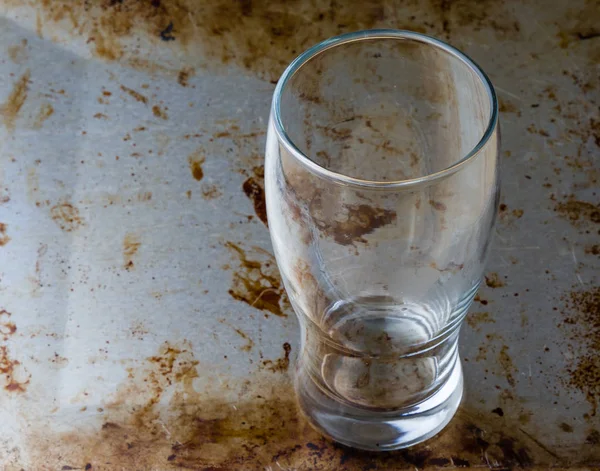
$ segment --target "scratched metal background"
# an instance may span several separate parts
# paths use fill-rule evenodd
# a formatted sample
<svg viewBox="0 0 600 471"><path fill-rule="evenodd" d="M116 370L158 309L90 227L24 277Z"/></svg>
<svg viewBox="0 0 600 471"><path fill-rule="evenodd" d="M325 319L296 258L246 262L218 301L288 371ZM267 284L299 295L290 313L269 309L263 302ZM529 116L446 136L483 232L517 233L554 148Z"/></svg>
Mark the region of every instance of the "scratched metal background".
<svg viewBox="0 0 600 471"><path fill-rule="evenodd" d="M484 467L499 469L545 467L590 469L600 464L600 296L598 284L600 243L599 151L600 2L596 1L391 1L349 2L294 0L289 2L161 0L1 1L0 10L0 469L4 470L50 470L291 469L330 470ZM377 455L349 450L322 439L297 415L289 379L298 344L298 326L282 290L272 256L264 214L261 170L265 127L275 80L292 57L319 40L341 32L372 27L407 28L444 38L471 55L491 76L501 100L503 197L488 275L463 329L461 343L466 379L466 399L456 419L440 436L412 450Z"/></svg>

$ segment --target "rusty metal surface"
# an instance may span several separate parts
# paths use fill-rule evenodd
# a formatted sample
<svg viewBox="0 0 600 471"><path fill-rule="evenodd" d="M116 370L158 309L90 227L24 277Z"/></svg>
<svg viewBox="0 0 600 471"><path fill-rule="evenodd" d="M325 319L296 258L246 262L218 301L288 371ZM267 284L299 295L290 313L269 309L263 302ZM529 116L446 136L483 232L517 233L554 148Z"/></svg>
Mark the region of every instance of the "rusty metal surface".
<svg viewBox="0 0 600 471"><path fill-rule="evenodd" d="M598 286L600 210L598 190L600 131L599 101L600 7L597 1L558 2L427 1L317 2L195 2L191 0L0 1L0 27L0 468L6 470L310 469L315 470L396 469L472 467L509 468L590 468L600 465L600 294ZM264 209L262 166L265 126L275 80L294 55L321 39L345 31L374 27L408 28L446 39L472 56L490 75L501 99L503 194L496 239L487 276L461 335L466 380L466 399L457 417L441 435L409 451L380 454L361 453L332 444L315 434L297 414L289 378L298 346L298 327L283 290L271 252Z"/></svg>

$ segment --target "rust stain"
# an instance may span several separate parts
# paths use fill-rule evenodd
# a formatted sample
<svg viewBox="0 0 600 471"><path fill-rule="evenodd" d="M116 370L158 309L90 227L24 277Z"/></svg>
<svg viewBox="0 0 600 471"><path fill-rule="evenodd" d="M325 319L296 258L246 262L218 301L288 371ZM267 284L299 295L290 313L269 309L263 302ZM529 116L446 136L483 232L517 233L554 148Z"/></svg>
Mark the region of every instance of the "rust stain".
<svg viewBox="0 0 600 471"><path fill-rule="evenodd" d="M123 85L120 86L120 87L122 91L126 92L128 94L135 99L135 100L144 104L145 104L149 103L147 97L136 91Z"/></svg>
<svg viewBox="0 0 600 471"><path fill-rule="evenodd" d="M240 348L244 351L250 351L254 345L254 343L252 339L240 329L236 328L234 328L234 329L238 335L239 335L247 341L247 342L248 343Z"/></svg>
<svg viewBox="0 0 600 471"><path fill-rule="evenodd" d="M499 342L503 341L503 337L496 333L485 334L485 340L478 348L478 353L474 360L478 362L487 360L488 352L496 353L497 350L497 346L495 342Z"/></svg>
<svg viewBox="0 0 600 471"><path fill-rule="evenodd" d="M559 202L554 209L559 215L569 220L574 225L578 227L582 222L600 223L600 204L596 205L588 202L571 199L563 202Z"/></svg>
<svg viewBox="0 0 600 471"><path fill-rule="evenodd" d="M51 217L64 232L71 232L78 229L84 225L84 222L80 215L79 210L70 203L64 202L53 206L50 210Z"/></svg>
<svg viewBox="0 0 600 471"><path fill-rule="evenodd" d="M495 33L497 37L502 39L520 37L520 24L518 19L510 9L491 0L487 0L474 2L468 0L448 1L443 1L434 1L430 2L432 9L436 11L441 22L443 31L447 37L457 36L458 30L463 29L476 32L485 29L491 29Z"/></svg>
<svg viewBox="0 0 600 471"><path fill-rule="evenodd" d="M26 51L28 43L27 39L22 39L19 44L14 45L9 47L7 51L9 57L14 63L19 64L23 62L26 58Z"/></svg>
<svg viewBox="0 0 600 471"><path fill-rule="evenodd" d="M129 233L124 237L123 244L123 266L126 270L130 270L134 268L134 257L137 253L141 245L141 240L139 236L133 233Z"/></svg>
<svg viewBox="0 0 600 471"><path fill-rule="evenodd" d="M586 439L585 443L587 444L600 445L600 432L596 430L592 429L589 433Z"/></svg>
<svg viewBox="0 0 600 471"><path fill-rule="evenodd" d="M596 255L600 255L600 246L599 244L595 244L590 246L585 247L584 251L585 251L586 254Z"/></svg>
<svg viewBox="0 0 600 471"><path fill-rule="evenodd" d="M485 276L485 282L488 287L493 288L497 288L504 287L505 285L503 281L502 281L497 273L493 272Z"/></svg>
<svg viewBox="0 0 600 471"><path fill-rule="evenodd" d="M71 2L67 0L44 1L37 1L38 29L41 34L42 22L45 29L53 25L88 43L95 54L102 59L124 61L135 67L142 63L145 69L155 69L159 65L139 56L129 45L136 37L162 48L175 49L195 66L223 67L232 64L268 81L275 81L290 61L302 51L324 39L345 32L381 27L404 28L450 38L459 38L488 28L501 39L520 37L520 24L512 9L504 4L489 0L477 2L467 0L447 1L402 2L402 15L398 13L399 6L385 0L374 0L370 2L306 2L299 0L266 2L236 1L198 3L194 0L179 0ZM178 70L169 71L177 76Z"/></svg>
<svg viewBox="0 0 600 471"><path fill-rule="evenodd" d="M180 85L186 88L189 84L189 79L194 76L195 72L194 69L190 68L184 68L179 71L179 72L177 80Z"/></svg>
<svg viewBox="0 0 600 471"><path fill-rule="evenodd" d="M138 193L137 197L138 201L142 202L146 202L151 200L152 198L152 192L148 191L146 192L142 192Z"/></svg>
<svg viewBox="0 0 600 471"><path fill-rule="evenodd" d="M115 61L121 59L124 53L121 43L113 35L104 33L97 27L90 31L91 35L87 41L95 43L95 52L98 57L108 61Z"/></svg>
<svg viewBox="0 0 600 471"><path fill-rule="evenodd" d="M520 116L521 114L519 110L515 104L505 99L499 99L500 103L499 110L500 112L509 113L516 113Z"/></svg>
<svg viewBox="0 0 600 471"><path fill-rule="evenodd" d="M154 105L152 108L153 115L158 118L165 120L169 119L168 118L168 116L165 110L161 109L162 108L157 105Z"/></svg>
<svg viewBox="0 0 600 471"><path fill-rule="evenodd" d="M15 131L16 121L23 106L27 98L28 92L28 86L31 75L30 70L28 69L15 83L7 99L0 107L0 116L5 126L9 132Z"/></svg>
<svg viewBox="0 0 600 471"><path fill-rule="evenodd" d="M500 351L499 355L498 360L502 368L507 381L511 387L515 387L515 379L513 375L516 371L516 369L513 363L511 358L508 353L508 347L505 345L503 345Z"/></svg>
<svg viewBox="0 0 600 471"><path fill-rule="evenodd" d="M4 345L0 345L0 374L3 378L4 382L3 389L10 393L22 393L26 391L32 377L19 361L11 358L10 350Z"/></svg>
<svg viewBox="0 0 600 471"><path fill-rule="evenodd" d="M62 356L55 352L53 356L49 359L50 362L58 367L62 367L66 366L69 362L68 358Z"/></svg>
<svg viewBox="0 0 600 471"><path fill-rule="evenodd" d="M289 358L291 351L291 346L287 341L283 345L284 355L283 357L276 360L277 361L267 360L263 360L262 365L267 369L272 372L286 373L288 369L290 364Z"/></svg>
<svg viewBox="0 0 600 471"><path fill-rule="evenodd" d="M253 255L258 259L263 259L263 261L250 259L241 247L231 242L227 242L225 246L238 256L240 263L240 271L234 272L232 288L228 292L233 298L244 302L257 309L267 311L282 318L287 316L283 309L287 306L288 302L273 255L261 249L253 249Z"/></svg>
<svg viewBox="0 0 600 471"><path fill-rule="evenodd" d="M203 199L208 200L212 200L222 196L222 193L220 189L215 185L204 185L202 188L202 195Z"/></svg>
<svg viewBox="0 0 600 471"><path fill-rule="evenodd" d="M503 203L499 205L499 216L501 221L505 222L510 223L515 220L520 219L524 214L524 209L514 209L511 211L509 211L509 207Z"/></svg>
<svg viewBox="0 0 600 471"><path fill-rule="evenodd" d="M253 202L255 212L258 218L268 227L268 223L266 205L264 186L264 166L256 166L253 170L254 175L245 180L242 186L242 188L247 197Z"/></svg>
<svg viewBox="0 0 600 471"><path fill-rule="evenodd" d="M37 256L35 266L35 274L32 278L32 282L34 283L33 294L36 295L39 289L43 288L42 279L42 261L44 256L47 252L48 246L47 244L40 244L40 245L37 251Z"/></svg>
<svg viewBox="0 0 600 471"><path fill-rule="evenodd" d="M0 187L0 205L7 203L11 200L8 188L4 188Z"/></svg>
<svg viewBox="0 0 600 471"><path fill-rule="evenodd" d="M566 330L572 343L570 350L574 357L567 369L569 376L565 381L568 386L573 387L584 394L592 409L591 415L595 417L600 396L600 357L598 353L600 349L600 287L595 287L585 291L574 291L565 295L561 298L565 305L565 310L562 328ZM579 349L572 346L579 345Z"/></svg>
<svg viewBox="0 0 600 471"><path fill-rule="evenodd" d="M475 330L479 330L480 324L491 323L495 323L495 320L491 317L489 312L474 312L468 314L466 318L467 324Z"/></svg>
<svg viewBox="0 0 600 471"><path fill-rule="evenodd" d="M240 349L247 352L251 351L254 346L254 342L251 337L247 334L241 329L234 326L224 320L220 320L219 322L228 326L232 328L240 337L246 341L246 344L241 347Z"/></svg>
<svg viewBox="0 0 600 471"><path fill-rule="evenodd" d="M149 334L149 332L142 322L137 322L132 325L130 332L130 336L139 340L144 340L144 337ZM163 295L159 293L153 293L153 295L156 299L160 299Z"/></svg>
<svg viewBox="0 0 600 471"><path fill-rule="evenodd" d="M17 331L17 326L10 320L12 314L4 309L0 309L0 334L3 340L5 341Z"/></svg>
<svg viewBox="0 0 600 471"><path fill-rule="evenodd" d="M6 245L11 239L7 234L7 225L4 223L0 223L0 247Z"/></svg>
<svg viewBox="0 0 600 471"><path fill-rule="evenodd" d="M192 153L188 158L189 166L191 173L194 179L198 181L202 180L204 176L202 165L205 161L205 157L203 155L202 149L198 149Z"/></svg>
<svg viewBox="0 0 600 471"><path fill-rule="evenodd" d="M318 434L299 413L291 384L284 375L266 377L260 374L251 381L223 383L219 392L207 393L194 389L194 382L202 368L189 345L164 343L155 355L129 369L129 379L120 385L116 395L98 412L99 421L94 430L75 428L67 432L54 433L47 427L29 432L31 462L43 464L42 469L159 469L228 470L263 471L267 469L289 469L323 471L348 470L429 469L465 467L488 467L488 462L498 469L532 468L533 463L548 467L562 463L561 458L524 432L521 426L507 418L462 408L442 432L428 442L406 450L384 453L370 453L338 445ZM245 390L235 401L227 399L227 390ZM590 433L590 443L596 440L596 435Z"/></svg>
<svg viewBox="0 0 600 471"><path fill-rule="evenodd" d="M53 115L54 111L53 106L49 103L43 103L40 108L33 124L33 129L41 129L43 123Z"/></svg>
<svg viewBox="0 0 600 471"><path fill-rule="evenodd" d="M563 432L568 433L572 433L574 430L572 426L564 422L563 422L559 424L559 427Z"/></svg>

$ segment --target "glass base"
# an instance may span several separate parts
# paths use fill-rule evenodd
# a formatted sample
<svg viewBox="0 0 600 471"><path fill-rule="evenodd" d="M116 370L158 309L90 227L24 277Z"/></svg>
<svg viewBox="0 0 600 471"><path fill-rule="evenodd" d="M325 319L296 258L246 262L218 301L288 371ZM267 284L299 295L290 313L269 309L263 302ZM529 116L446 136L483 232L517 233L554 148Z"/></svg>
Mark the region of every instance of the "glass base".
<svg viewBox="0 0 600 471"><path fill-rule="evenodd" d="M355 448L373 451L395 450L413 446L432 437L443 429L450 421L458 409L463 393L463 375L460 361L458 357L446 382L432 396L417 404L401 409L383 411L356 407L336 400L322 390L305 374L300 371L296 380L296 389L301 409L311 424L321 433L342 444Z"/></svg>

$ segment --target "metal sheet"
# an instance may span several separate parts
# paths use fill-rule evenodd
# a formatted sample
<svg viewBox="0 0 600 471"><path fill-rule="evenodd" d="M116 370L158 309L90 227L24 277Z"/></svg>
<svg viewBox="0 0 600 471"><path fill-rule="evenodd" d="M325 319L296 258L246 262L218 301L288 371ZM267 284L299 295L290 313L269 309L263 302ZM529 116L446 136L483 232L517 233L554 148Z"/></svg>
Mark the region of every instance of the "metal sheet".
<svg viewBox="0 0 600 471"><path fill-rule="evenodd" d="M600 128L598 79L600 7L597 2L388 1L356 2L196 2L189 0L49 1L1 1L0 8L0 463L3 470L334 469L403 469L449 467L586 467L600 464L600 394L598 252L600 209L598 191ZM264 212L261 173L265 126L275 79L297 53L321 39L340 32L371 27L409 28L446 39L472 56L491 76L501 100L503 140L503 196L497 235L487 277L461 335L467 396L455 421L437 438L408 451L374 455L333 445L312 431L296 412L289 373L298 349L298 326L284 295L271 252Z"/></svg>

